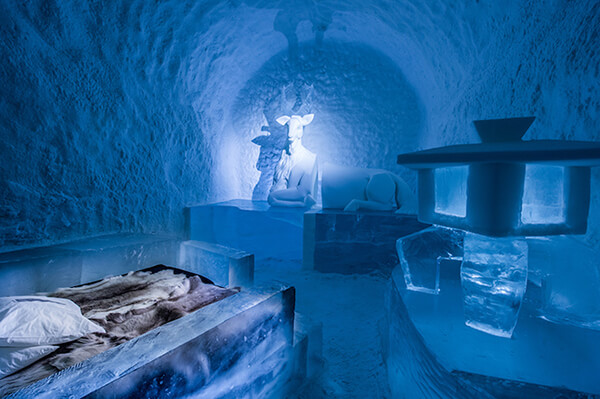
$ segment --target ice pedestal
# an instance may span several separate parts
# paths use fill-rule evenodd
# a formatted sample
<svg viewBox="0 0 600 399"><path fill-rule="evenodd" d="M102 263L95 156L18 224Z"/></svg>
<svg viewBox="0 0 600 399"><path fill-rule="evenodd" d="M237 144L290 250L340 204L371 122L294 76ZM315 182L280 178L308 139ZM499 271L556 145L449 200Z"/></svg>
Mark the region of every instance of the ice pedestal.
<svg viewBox="0 0 600 399"><path fill-rule="evenodd" d="M189 239L222 245L227 247L239 249L254 254L256 258L302 259L302 233L304 209L298 208L292 208L270 207L266 201L233 200L220 203L195 206L186 209L187 226Z"/></svg>
<svg viewBox="0 0 600 399"><path fill-rule="evenodd" d="M461 278L464 301L464 313L467 325L490 334L510 338L516 325L527 283L528 249L526 241L512 238L491 238L475 234L467 233L464 242L464 259L461 268Z"/></svg>
<svg viewBox="0 0 600 399"><path fill-rule="evenodd" d="M551 322L600 330L600 275L600 254L586 245L577 238L565 236L554 237L528 238L529 252L529 263L531 279L541 287L540 310L540 317Z"/></svg>
<svg viewBox="0 0 600 399"><path fill-rule="evenodd" d="M439 293L440 264L444 259L453 258L462 258L464 233L463 231L439 227L431 227L398 239L396 243L397 254L404 274L404 279L407 289L434 294Z"/></svg>
<svg viewBox="0 0 600 399"><path fill-rule="evenodd" d="M389 275L398 262L395 245L397 239L430 226L419 222L415 216L411 215L397 214L390 212L348 212L340 210L319 210L307 212L304 217L304 251L303 264L305 268L325 272L348 274L358 273L383 272Z"/></svg>

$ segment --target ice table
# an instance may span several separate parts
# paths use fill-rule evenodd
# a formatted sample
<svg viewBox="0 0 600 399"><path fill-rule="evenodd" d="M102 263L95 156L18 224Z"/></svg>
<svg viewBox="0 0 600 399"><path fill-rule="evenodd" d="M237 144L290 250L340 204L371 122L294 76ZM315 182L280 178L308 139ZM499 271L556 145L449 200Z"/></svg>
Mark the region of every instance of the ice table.
<svg viewBox="0 0 600 399"><path fill-rule="evenodd" d="M381 271L389 275L391 271L398 263L398 257L396 251L396 239L408 235L428 227L429 225L418 222L416 216L386 212L347 212L340 210L318 210L307 212L304 216L304 253L303 264L305 268L325 272L331 272L347 274Z"/></svg>
<svg viewBox="0 0 600 399"><path fill-rule="evenodd" d="M235 200L186 208L187 239L213 243L242 250L254 254L256 258L302 259L302 233L304 208L282 208L270 207L267 201Z"/></svg>
<svg viewBox="0 0 600 399"><path fill-rule="evenodd" d="M538 392L546 391L559 392L561 388L600 395L600 331L550 323L537 317L536 308L538 301L534 285L529 287L519 315L519 321L510 340L494 336L467 327L464 323L458 261L452 261L442 266L439 296L405 290L402 272L399 267L393 271L392 279L391 306L388 303L389 319L410 322L408 329L418 334L407 341L405 326L397 326L389 331L389 343L386 357L392 385L406 376L429 379L422 386L430 385L435 390L446 390L445 397L456 397L456 391L462 393L457 397L483 397L461 383L461 376L477 375L479 381L505 381L495 385L492 390L511 386L510 381L531 384L522 387ZM421 350L426 361L420 361L418 366L407 365L402 358L407 352L394 347L393 342L406 344L412 340L416 346L425 345ZM484 384L483 389L490 391Z"/></svg>

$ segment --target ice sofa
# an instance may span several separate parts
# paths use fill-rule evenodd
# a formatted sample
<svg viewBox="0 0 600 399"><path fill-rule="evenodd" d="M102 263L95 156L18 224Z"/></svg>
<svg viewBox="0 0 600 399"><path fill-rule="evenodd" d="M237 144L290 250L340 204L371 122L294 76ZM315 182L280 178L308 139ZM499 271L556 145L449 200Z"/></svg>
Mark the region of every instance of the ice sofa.
<svg viewBox="0 0 600 399"><path fill-rule="evenodd" d="M294 289L280 284L254 287L246 280L247 287L237 294L202 308L191 314L150 331L121 345L61 371L11 394L10 398L49 397L161 397L193 395L197 397L215 398L233 396L240 397L262 397L277 396L301 382L311 367L307 365L310 349L315 358L314 342L309 346L308 335L316 332L310 325L295 322L294 307ZM30 294L42 288L49 291L69 283L75 285L81 282L83 271L109 253L113 254L110 269L99 264L91 270L99 273L103 271L128 271L131 267L147 261L172 261L179 257L180 242L174 238L136 235L125 235L120 245L118 236L103 237L55 247L6 253L0 256L0 274L3 278L2 295ZM202 267L196 255L189 266ZM228 268L235 265L222 254L221 261L226 262ZM26 279L33 280L25 285L11 284ZM212 268L219 263L219 256L213 256ZM202 251L213 250L218 252L219 248L204 247Z"/></svg>

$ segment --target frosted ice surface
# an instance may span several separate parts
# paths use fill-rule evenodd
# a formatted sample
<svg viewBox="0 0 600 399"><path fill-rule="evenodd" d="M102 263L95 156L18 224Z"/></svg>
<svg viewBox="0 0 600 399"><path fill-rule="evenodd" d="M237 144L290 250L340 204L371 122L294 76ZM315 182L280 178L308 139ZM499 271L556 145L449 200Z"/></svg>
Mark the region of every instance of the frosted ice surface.
<svg viewBox="0 0 600 399"><path fill-rule="evenodd" d="M526 166L521 218L522 224L539 224L564 223L566 216L565 187L565 168L561 166L552 166L544 165L530 164Z"/></svg>
<svg viewBox="0 0 600 399"><path fill-rule="evenodd" d="M464 302L464 312L466 324L471 327L493 335L504 337L511 337L517 321L527 282L528 258L528 247L526 241L512 238L492 238L467 232L464 241L464 259L461 268L461 280Z"/></svg>
<svg viewBox="0 0 600 399"><path fill-rule="evenodd" d="M430 227L419 232L398 239L396 243L397 252L404 275L406 287L411 290L435 294L439 293L440 260L445 258L462 257L464 233L463 231L439 227Z"/></svg>
<svg viewBox="0 0 600 399"><path fill-rule="evenodd" d="M539 279L542 289L540 316L544 319L555 323L572 325L600 330L600 269L599 264L600 254L573 237L563 236L528 239L530 251L529 266L532 271Z"/></svg>
<svg viewBox="0 0 600 399"><path fill-rule="evenodd" d="M466 217L467 203L467 183L469 166L459 166L457 167L436 168L434 172L435 188L435 212L448 215L460 217Z"/></svg>

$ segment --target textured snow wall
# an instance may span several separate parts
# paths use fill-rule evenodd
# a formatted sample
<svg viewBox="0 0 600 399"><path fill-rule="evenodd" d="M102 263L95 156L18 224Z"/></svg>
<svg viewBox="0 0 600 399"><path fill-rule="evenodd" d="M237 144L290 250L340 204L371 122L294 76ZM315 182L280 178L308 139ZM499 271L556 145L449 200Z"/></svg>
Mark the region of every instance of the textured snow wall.
<svg viewBox="0 0 600 399"><path fill-rule="evenodd" d="M272 123L279 114L315 112L315 121L306 128L305 145L323 161L392 169L411 180L413 176L395 166L395 154L441 145L477 141L472 119L533 115L538 118L525 138L598 139L600 40L600 2L592 1L569 2L556 0L499 2L483 1L326 1L184 1L180 0L108 2L0 0L0 122L2 162L0 166L0 242L5 249L115 231L182 231L184 205L233 198L264 198L284 133ZM593 197L589 239L596 244L600 236L598 170L592 180Z"/></svg>

